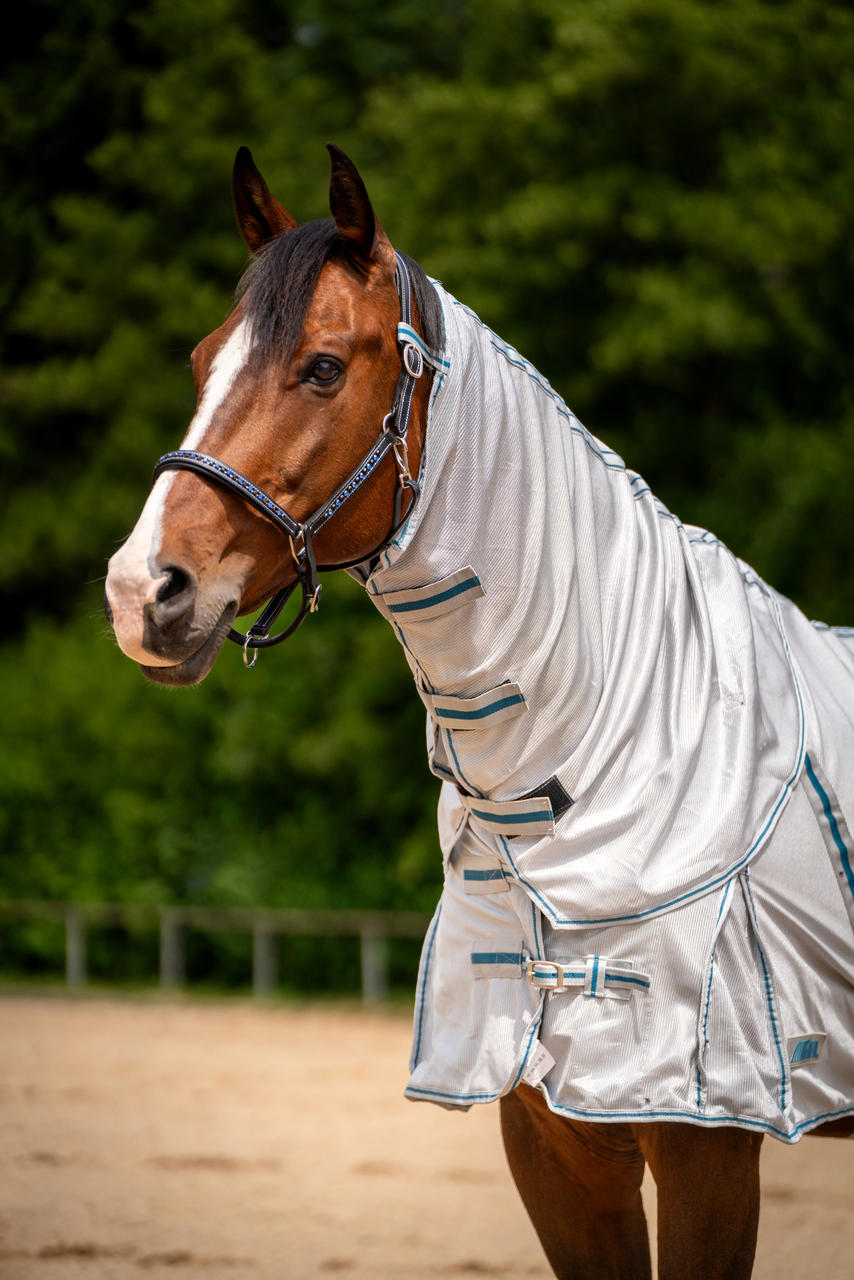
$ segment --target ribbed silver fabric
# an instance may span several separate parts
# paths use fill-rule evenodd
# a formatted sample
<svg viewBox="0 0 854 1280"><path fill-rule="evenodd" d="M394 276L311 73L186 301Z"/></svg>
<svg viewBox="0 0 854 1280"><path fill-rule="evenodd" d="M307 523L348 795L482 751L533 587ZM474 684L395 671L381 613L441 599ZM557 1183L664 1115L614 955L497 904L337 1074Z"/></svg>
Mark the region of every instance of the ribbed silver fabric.
<svg viewBox="0 0 854 1280"><path fill-rule="evenodd" d="M428 713L428 756L443 785L438 816L447 879L439 912L424 947L409 1095L461 1106L499 1096L521 1079L534 1040L540 1037L557 1061L542 1083L553 1108L594 1118L672 1118L755 1125L792 1140L821 1116L854 1107L854 880L850 834L854 812L854 639L813 626L711 535L677 520L618 456L590 435L536 371L437 285L445 317L447 370L437 379L429 418L419 504L364 585L399 635ZM536 958L562 961L575 984L551 991L527 981L527 964ZM822 999L809 1003L810 974L821 974ZM776 887L788 880L796 894L787 900ZM648 989L630 975L649 975Z"/></svg>

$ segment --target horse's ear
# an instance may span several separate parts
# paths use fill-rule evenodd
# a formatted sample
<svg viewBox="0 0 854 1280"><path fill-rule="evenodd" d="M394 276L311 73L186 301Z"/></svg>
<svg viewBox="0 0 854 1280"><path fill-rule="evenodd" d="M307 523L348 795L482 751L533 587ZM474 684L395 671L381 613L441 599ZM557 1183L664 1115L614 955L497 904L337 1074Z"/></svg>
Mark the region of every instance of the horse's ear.
<svg viewBox="0 0 854 1280"><path fill-rule="evenodd" d="M241 146L237 152L234 165L232 186L234 209L239 229L244 240L253 255L257 254L267 243L281 233L295 229L298 224L290 214L273 196L257 168L247 147Z"/></svg>
<svg viewBox="0 0 854 1280"><path fill-rule="evenodd" d="M345 153L332 143L327 143L332 165L330 188L330 209L338 231L344 242L349 258L357 268L365 272L378 265L394 270L395 256L392 246L375 215L364 183L355 166Z"/></svg>

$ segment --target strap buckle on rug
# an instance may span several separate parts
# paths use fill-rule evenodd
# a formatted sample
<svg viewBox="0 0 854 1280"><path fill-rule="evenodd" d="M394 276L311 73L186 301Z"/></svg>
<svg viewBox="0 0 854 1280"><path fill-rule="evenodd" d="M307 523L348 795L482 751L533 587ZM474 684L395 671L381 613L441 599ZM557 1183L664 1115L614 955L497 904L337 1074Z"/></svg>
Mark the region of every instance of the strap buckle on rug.
<svg viewBox="0 0 854 1280"><path fill-rule="evenodd" d="M614 960L598 955L587 955L583 960L561 961L545 959L528 959L526 977L529 984L535 988L553 992L562 992L571 987L581 987L585 997L627 1000L634 994L648 993L651 986L650 976L634 968L631 962Z"/></svg>
<svg viewBox="0 0 854 1280"><path fill-rule="evenodd" d="M532 959L528 962L526 975L528 983L537 989L562 990L565 985L564 966L556 961ZM549 974L549 970L554 979L554 983L548 982ZM544 975L543 970L547 971Z"/></svg>

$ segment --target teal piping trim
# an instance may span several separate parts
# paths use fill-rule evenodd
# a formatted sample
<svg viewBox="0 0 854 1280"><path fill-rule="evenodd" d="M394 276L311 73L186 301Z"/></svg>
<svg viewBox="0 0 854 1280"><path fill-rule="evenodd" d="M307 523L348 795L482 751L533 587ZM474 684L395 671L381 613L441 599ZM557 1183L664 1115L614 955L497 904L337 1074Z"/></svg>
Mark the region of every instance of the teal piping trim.
<svg viewBox="0 0 854 1280"><path fill-rule="evenodd" d="M435 692L420 661L411 649L401 628L395 620L391 619L391 624L399 639L402 646L411 656L420 674L426 689L431 693ZM366 584L369 595L378 598L382 595L374 583Z"/></svg>
<svg viewBox="0 0 854 1280"><path fill-rule="evenodd" d="M559 1114L563 1113L589 1120L618 1121L686 1120L708 1128L723 1127L738 1127L765 1132L791 1144L795 1143L805 1134L825 1122L854 1115L854 1107L822 1113L807 1119L789 1129L784 1129L769 1122L733 1115L708 1117L691 1109L647 1110L640 1111L624 1110L603 1111L580 1108L558 1103L549 1097L549 1108ZM407 1096L445 1099L452 1103L485 1103L493 1101L500 1095L494 1092L459 1094L447 1091L429 1089L409 1085L406 1090ZM521 1071L514 1082L513 1088L520 1078Z"/></svg>
<svg viewBox="0 0 854 1280"><path fill-rule="evenodd" d="M470 782L462 768L454 744L451 729L445 728L445 734L447 745L451 755L457 774L457 780L462 782L463 785L469 793L483 798L482 792L474 784Z"/></svg>
<svg viewBox="0 0 854 1280"><path fill-rule="evenodd" d="M557 1113L566 1113L588 1119L617 1120L629 1120L686 1119L708 1127L735 1126L765 1131L792 1144L803 1135L824 1122L854 1114L854 1107L823 1113L805 1120L787 1130L767 1122L744 1117L730 1115L709 1117L689 1109L631 1111L627 1110L601 1111L578 1108L555 1102L549 1097L549 1107Z"/></svg>
<svg viewBox="0 0 854 1280"><path fill-rule="evenodd" d="M823 808L833 840L839 852L843 870L848 884L849 889L854 897L854 875L847 847L842 839L829 797L817 778L809 756L807 754L805 764L807 776L818 796Z"/></svg>
<svg viewBox="0 0 854 1280"><path fill-rule="evenodd" d="M714 941L709 967L709 976L705 996L703 1023L701 1035L702 1046L698 1046L698 1057L696 1070L697 1092L697 1105L699 1110L702 1102L702 1089L701 1060L704 1053L710 1005L711 994L718 940L717 933L718 926L731 892L734 880L730 880L724 890L716 919L713 933Z"/></svg>
<svg viewBox="0 0 854 1280"><path fill-rule="evenodd" d="M763 973L766 1004L781 1073L780 1106L781 1112L785 1112L788 1101L787 1093L788 1079L788 1067L782 1046L775 1007L775 993L763 946L760 937L755 907L749 882L749 872L746 870L742 877L747 899L757 949Z"/></svg>
<svg viewBox="0 0 854 1280"><path fill-rule="evenodd" d="M842 639L848 639L854 637L854 628L843 626L830 626L820 621L814 620L809 624L816 630L822 632L828 632Z"/></svg>
<svg viewBox="0 0 854 1280"><path fill-rule="evenodd" d="M418 1008L416 1024L416 1035L415 1044L412 1055L412 1063L413 1069L419 1063L423 1036L423 1025L426 1008L426 995L432 954L442 909L440 902L436 912L431 932L427 944L424 962L423 981L418 992Z"/></svg>
<svg viewBox="0 0 854 1280"><path fill-rule="evenodd" d="M420 1096L430 1098L440 1098L461 1103L480 1102L484 1103L493 1101L500 1095L495 1092L478 1092L466 1094L459 1094L416 1086L409 1084L404 1092L409 1096Z"/></svg>

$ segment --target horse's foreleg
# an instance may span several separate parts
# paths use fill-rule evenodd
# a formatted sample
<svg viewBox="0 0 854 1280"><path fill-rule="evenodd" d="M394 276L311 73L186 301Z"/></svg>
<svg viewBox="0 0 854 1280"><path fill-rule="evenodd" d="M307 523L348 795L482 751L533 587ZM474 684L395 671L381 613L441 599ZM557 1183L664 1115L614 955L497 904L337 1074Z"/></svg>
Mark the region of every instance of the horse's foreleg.
<svg viewBox="0 0 854 1280"><path fill-rule="evenodd" d="M672 1123L634 1125L635 1136L656 1180L658 1195L658 1280L746 1280L752 1274L759 1215L759 1158L762 1136L734 1128L702 1129L696 1126Z"/></svg>
<svg viewBox="0 0 854 1280"><path fill-rule="evenodd" d="M647 1228L640 1193L645 1163L630 1126L579 1123L552 1114L541 1094L523 1085L501 1100L502 1135L512 1175L551 1266L559 1280L648 1280L651 1275Z"/></svg>

